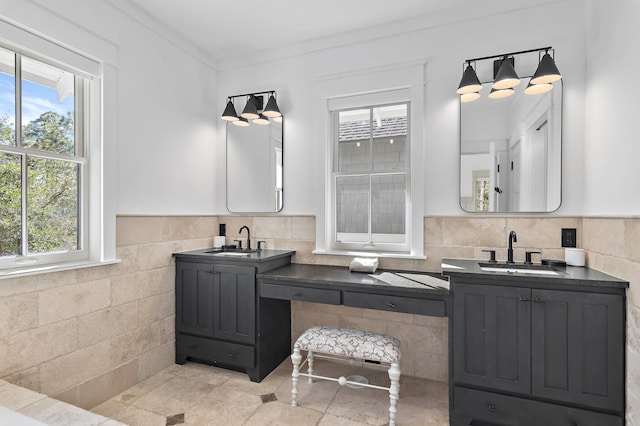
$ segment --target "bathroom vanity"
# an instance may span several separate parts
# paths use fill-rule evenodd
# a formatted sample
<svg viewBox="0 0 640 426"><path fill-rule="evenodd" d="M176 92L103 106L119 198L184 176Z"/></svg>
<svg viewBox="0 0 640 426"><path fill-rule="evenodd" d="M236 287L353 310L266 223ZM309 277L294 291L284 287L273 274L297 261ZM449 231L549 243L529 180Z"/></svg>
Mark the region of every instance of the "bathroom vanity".
<svg viewBox="0 0 640 426"><path fill-rule="evenodd" d="M290 352L290 318L287 304L280 300L258 298L256 274L268 271L289 264L294 251L282 250L263 250L246 253L231 252L225 253L211 249L205 249L173 254L176 260L176 363L183 364L187 359L246 372L252 381L259 382L277 366Z"/></svg>
<svg viewBox="0 0 640 426"><path fill-rule="evenodd" d="M585 267L548 268L532 266L529 270L518 265L482 264L477 261L443 259L442 273L450 278L451 308L449 319L449 345L450 423L455 426L470 425L538 425L553 426L594 425L611 426L624 424L625 402L625 291L629 283Z"/></svg>

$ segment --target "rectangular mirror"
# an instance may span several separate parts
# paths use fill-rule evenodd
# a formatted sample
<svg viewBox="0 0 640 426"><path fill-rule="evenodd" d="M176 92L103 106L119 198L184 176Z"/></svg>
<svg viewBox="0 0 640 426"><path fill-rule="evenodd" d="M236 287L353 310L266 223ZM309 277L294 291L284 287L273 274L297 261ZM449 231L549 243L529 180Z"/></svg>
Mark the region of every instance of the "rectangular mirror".
<svg viewBox="0 0 640 426"><path fill-rule="evenodd" d="M531 95L523 93L530 79L522 78L513 95L502 99L492 99L487 96L491 91L491 83L484 83L480 99L460 104L460 206L467 212L549 212L559 209L561 197L562 80L553 83L553 89L543 94Z"/></svg>
<svg viewBox="0 0 640 426"><path fill-rule="evenodd" d="M226 129L226 151L227 185L226 189L227 209L233 213L272 213L281 211L283 206L283 122L277 122L271 119L268 125L251 124L243 128L227 122Z"/></svg>

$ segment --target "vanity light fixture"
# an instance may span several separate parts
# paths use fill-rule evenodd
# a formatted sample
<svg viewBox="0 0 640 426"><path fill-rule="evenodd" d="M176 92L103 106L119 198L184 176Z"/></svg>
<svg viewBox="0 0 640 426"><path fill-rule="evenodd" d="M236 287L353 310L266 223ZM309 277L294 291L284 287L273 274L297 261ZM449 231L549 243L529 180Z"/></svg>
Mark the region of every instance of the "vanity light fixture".
<svg viewBox="0 0 640 426"><path fill-rule="evenodd" d="M244 109L241 116L247 119L247 120L252 119L258 119L259 115L256 107L257 101L256 97L253 94L249 96Z"/></svg>
<svg viewBox="0 0 640 426"><path fill-rule="evenodd" d="M276 102L275 97L275 91L260 92L229 96L226 107L221 117L224 120L231 122L236 125L245 127L250 125L249 120L256 124L262 125L266 125L270 123L270 119L277 122L282 123L282 115ZM246 103L241 115L238 115L235 108L234 102L236 98L246 98ZM263 109L265 95L269 95L269 100Z"/></svg>
<svg viewBox="0 0 640 426"><path fill-rule="evenodd" d="M492 88L490 93L487 97L494 99L498 99L505 98L511 96L515 93L515 90L512 88L496 89Z"/></svg>
<svg viewBox="0 0 640 426"><path fill-rule="evenodd" d="M232 121L232 124L242 127L246 127L250 125L247 119L243 117L238 117L238 120L234 121Z"/></svg>
<svg viewBox="0 0 640 426"><path fill-rule="evenodd" d="M269 119L264 114L260 113L258 117L252 120L253 123L263 125L268 125L269 123Z"/></svg>
<svg viewBox="0 0 640 426"><path fill-rule="evenodd" d="M464 72L458 88L456 93L463 95L477 92L482 89L482 85L480 82L474 69L471 65L471 61L467 61L467 66Z"/></svg>
<svg viewBox="0 0 640 426"><path fill-rule="evenodd" d="M499 67L497 72L495 76L495 81L493 85L492 84L492 89L500 90L503 89L509 89L514 87L520 84L520 79L517 74L514 68L514 58L506 56L496 63Z"/></svg>
<svg viewBox="0 0 640 426"><path fill-rule="evenodd" d="M551 48L546 48L545 53L540 61L535 73L531 80L531 83L536 84L549 84L558 80L561 79L561 75L552 57L548 53Z"/></svg>
<svg viewBox="0 0 640 426"><path fill-rule="evenodd" d="M538 66L524 92L529 95L542 94L554 89L552 83L562 78L553 58L549 52L554 52L551 46L542 48L464 60L465 70L457 90L461 102L470 102L481 98L480 92L482 84L477 75L478 67L478 62L493 60L493 76L492 89L488 97L494 99L504 98L513 95L516 87L521 81L515 69L515 56L538 52ZM476 66L475 69L471 66L472 62Z"/></svg>
<svg viewBox="0 0 640 426"><path fill-rule="evenodd" d="M268 117L279 117L282 115L276 102L274 95L275 92L271 92L271 93L266 106L265 106L263 114Z"/></svg>
<svg viewBox="0 0 640 426"><path fill-rule="evenodd" d="M234 121L238 121L238 116L231 98L232 97L228 98L228 102L221 118L224 120L233 122Z"/></svg>

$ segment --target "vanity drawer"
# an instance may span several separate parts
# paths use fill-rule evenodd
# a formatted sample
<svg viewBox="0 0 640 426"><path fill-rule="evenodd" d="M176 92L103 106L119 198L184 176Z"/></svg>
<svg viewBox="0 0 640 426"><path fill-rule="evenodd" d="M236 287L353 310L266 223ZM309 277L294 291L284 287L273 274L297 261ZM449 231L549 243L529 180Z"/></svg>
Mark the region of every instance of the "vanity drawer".
<svg viewBox="0 0 640 426"><path fill-rule="evenodd" d="M182 355L195 358L200 360L232 366L247 368L253 368L255 365L255 347L192 336L186 335L176 334L176 352Z"/></svg>
<svg viewBox="0 0 640 426"><path fill-rule="evenodd" d="M316 288L297 287L276 284L260 283L260 297L278 299L304 301L311 302L328 304L341 305L341 290L320 289Z"/></svg>
<svg viewBox="0 0 640 426"><path fill-rule="evenodd" d="M542 423L546 426L623 426L623 421L622 417L543 402L497 394L456 386L454 390L454 413L465 417L470 417L477 421L516 426L538 426Z"/></svg>
<svg viewBox="0 0 640 426"><path fill-rule="evenodd" d="M442 300L437 300L413 298L384 295L345 291L343 294L343 304L347 306L372 309L415 314L445 317L445 302Z"/></svg>

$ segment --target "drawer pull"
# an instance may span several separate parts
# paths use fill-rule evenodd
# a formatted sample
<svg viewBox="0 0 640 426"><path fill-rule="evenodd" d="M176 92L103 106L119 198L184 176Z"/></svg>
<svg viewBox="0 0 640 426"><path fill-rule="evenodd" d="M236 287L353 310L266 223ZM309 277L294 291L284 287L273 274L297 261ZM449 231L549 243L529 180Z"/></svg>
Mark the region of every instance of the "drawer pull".
<svg viewBox="0 0 640 426"><path fill-rule="evenodd" d="M395 309L397 306L394 304L390 302L387 302L386 305L391 308Z"/></svg>
<svg viewBox="0 0 640 426"><path fill-rule="evenodd" d="M496 407L494 403L488 403L486 407L487 410L490 411L494 412L496 411Z"/></svg>
<svg viewBox="0 0 640 426"><path fill-rule="evenodd" d="M544 300L538 297L537 297L533 299L534 302L539 303L544 303Z"/></svg>
<svg viewBox="0 0 640 426"><path fill-rule="evenodd" d="M528 297L522 297L518 299L521 301L526 302L528 302L532 300Z"/></svg>
<svg viewBox="0 0 640 426"><path fill-rule="evenodd" d="M236 356L236 354L234 353L231 353L227 354L227 357L231 358L235 358Z"/></svg>
<svg viewBox="0 0 640 426"><path fill-rule="evenodd" d="M302 295L302 293L301 292L297 292L292 295L294 297L301 297Z"/></svg>

